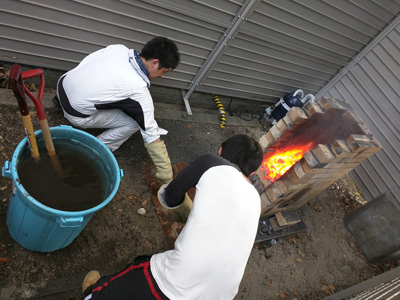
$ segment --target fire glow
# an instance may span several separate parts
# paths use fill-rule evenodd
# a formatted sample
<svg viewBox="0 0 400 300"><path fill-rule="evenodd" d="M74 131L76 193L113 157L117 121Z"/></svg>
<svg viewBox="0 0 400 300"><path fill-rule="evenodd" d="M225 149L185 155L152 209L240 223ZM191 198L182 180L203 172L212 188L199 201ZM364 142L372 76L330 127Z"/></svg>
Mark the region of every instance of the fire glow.
<svg viewBox="0 0 400 300"><path fill-rule="evenodd" d="M264 178L272 182L274 182L278 179L284 174L298 161L302 158L305 153L313 148L311 143L310 143L303 147L296 147L288 150L284 150L265 157L263 161L261 166L261 170L264 174Z"/></svg>

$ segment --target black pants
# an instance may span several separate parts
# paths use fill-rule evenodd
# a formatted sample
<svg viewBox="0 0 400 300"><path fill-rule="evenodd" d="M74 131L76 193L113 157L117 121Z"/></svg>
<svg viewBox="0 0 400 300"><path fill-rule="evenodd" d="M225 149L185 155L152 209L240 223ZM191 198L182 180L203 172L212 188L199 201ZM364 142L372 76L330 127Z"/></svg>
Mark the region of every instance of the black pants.
<svg viewBox="0 0 400 300"><path fill-rule="evenodd" d="M137 258L124 269L120 272L102 277L93 285L86 289L85 293L85 297L92 294L92 299L97 300L146 300L167 300L169 299L161 292L150 271L150 256L142 256Z"/></svg>

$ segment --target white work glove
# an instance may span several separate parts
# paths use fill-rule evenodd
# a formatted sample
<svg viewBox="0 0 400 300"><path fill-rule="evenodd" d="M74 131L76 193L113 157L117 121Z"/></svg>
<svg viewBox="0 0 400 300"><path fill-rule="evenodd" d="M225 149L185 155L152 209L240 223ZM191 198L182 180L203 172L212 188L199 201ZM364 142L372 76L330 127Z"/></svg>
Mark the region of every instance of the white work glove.
<svg viewBox="0 0 400 300"><path fill-rule="evenodd" d="M187 220L191 210L193 206L193 202L190 198L186 192L184 199L182 203L175 207L169 207L165 199L165 190L168 185L169 184L165 184L163 185L162 185L157 194L159 200L162 206L172 212L173 219L177 222L185 223Z"/></svg>
<svg viewBox="0 0 400 300"><path fill-rule="evenodd" d="M173 177L173 173L171 163L164 141L156 142L148 144L144 144L153 162L156 167L157 171L155 176L162 184L169 183Z"/></svg>

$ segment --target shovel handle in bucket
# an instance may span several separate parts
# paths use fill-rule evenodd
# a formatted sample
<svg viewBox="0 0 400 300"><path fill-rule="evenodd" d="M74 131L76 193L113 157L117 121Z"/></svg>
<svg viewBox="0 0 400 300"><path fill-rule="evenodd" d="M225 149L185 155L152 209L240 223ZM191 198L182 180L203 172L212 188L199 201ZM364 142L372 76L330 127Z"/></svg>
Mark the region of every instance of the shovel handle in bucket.
<svg viewBox="0 0 400 300"><path fill-rule="evenodd" d="M37 98L32 94L26 86L24 86L25 93L31 98L34 103L39 119L40 128L41 128L46 147L47 151L50 156L54 156L56 154L54 145L51 136L49 128L48 123L44 109L42 100L44 89L45 83L44 78L44 74L42 69L35 69L33 70L29 70L21 73L22 79L29 79L35 77L40 76L40 83L37 95Z"/></svg>
<svg viewBox="0 0 400 300"><path fill-rule="evenodd" d="M21 73L22 79L29 79L35 77L40 76L40 83L37 95L37 98L32 94L26 86L24 86L25 93L29 96L34 103L39 119L39 123L47 151L51 159L53 165L60 179L63 177L63 171L55 150L54 144L51 135L43 104L42 99L44 91L45 82L44 77L44 73L42 69L35 69L33 70L29 70Z"/></svg>
<svg viewBox="0 0 400 300"><path fill-rule="evenodd" d="M31 151L31 155L35 158L39 158L39 152L35 135L29 111L24 92L24 86L21 74L21 68L18 64L14 64L11 68L9 74L9 78L13 92L17 100L21 116L22 121L27 135Z"/></svg>

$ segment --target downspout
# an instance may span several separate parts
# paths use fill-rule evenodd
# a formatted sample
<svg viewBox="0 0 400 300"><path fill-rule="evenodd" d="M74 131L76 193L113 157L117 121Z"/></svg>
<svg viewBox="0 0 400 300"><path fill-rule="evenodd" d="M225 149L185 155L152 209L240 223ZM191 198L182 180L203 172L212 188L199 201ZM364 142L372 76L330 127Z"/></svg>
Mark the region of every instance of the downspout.
<svg viewBox="0 0 400 300"><path fill-rule="evenodd" d="M210 58L201 69L197 76L196 76L189 89L186 93L182 90L183 99L185 104L188 115L192 115L189 103L189 98L196 88L207 74L220 56L225 52L226 47L234 37L243 21L247 20L248 15L251 14L256 6L262 0L250 0L246 6L239 12L233 25L224 36L220 42L217 48Z"/></svg>

